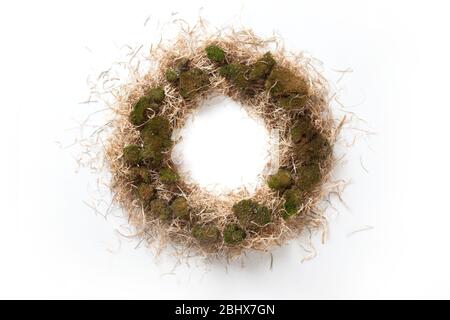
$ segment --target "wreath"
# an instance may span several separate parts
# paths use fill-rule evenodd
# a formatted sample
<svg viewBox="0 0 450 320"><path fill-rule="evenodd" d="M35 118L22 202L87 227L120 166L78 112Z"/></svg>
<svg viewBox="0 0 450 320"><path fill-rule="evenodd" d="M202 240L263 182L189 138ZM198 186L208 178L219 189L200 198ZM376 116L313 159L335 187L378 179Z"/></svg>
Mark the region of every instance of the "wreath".
<svg viewBox="0 0 450 320"><path fill-rule="evenodd" d="M157 67L142 78L128 86L125 94L118 99L113 125L115 129L108 142L106 156L112 176L111 185L115 200L127 211L129 223L136 228L136 235L149 243L158 238L163 243L169 242L205 255L237 256L246 249L267 250L299 235L306 229L319 228L324 222L320 204L333 164L333 145L335 141L336 126L328 106L326 81L303 56L289 57L280 49L267 50L267 43L247 31L226 36L204 39L181 38L168 48L160 48L150 57ZM212 95L223 95L239 102L250 112L261 117L270 130L279 130L279 169L264 178L264 182L253 194L242 190L222 197L213 195L183 177L170 155L176 141L172 140L173 131L183 126L186 117Z"/></svg>

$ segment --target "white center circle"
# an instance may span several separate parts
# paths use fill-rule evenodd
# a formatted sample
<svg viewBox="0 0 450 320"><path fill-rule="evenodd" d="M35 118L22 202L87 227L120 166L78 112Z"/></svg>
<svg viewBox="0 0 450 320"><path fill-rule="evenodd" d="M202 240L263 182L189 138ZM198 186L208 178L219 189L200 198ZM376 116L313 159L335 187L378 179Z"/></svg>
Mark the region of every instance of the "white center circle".
<svg viewBox="0 0 450 320"><path fill-rule="evenodd" d="M268 165L273 163L271 159L273 145L271 136L262 119L250 116L241 104L225 96L218 96L205 101L193 114L188 117L184 126L175 135L175 139L179 139L172 153L172 157L183 177L188 181L196 184L214 194L223 194L244 188L251 192L255 190L262 181L262 173L268 170Z"/></svg>

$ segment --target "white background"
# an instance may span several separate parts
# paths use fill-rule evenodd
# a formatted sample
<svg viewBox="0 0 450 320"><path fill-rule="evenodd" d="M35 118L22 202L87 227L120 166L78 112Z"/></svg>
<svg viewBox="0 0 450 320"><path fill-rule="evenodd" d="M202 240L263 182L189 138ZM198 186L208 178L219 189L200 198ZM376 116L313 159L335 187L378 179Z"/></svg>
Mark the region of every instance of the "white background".
<svg viewBox="0 0 450 320"><path fill-rule="evenodd" d="M131 1L3 1L0 5L0 71L1 125L0 192L0 298L401 298L450 298L450 217L448 197L449 171L448 132L450 111L449 98L449 8L445 1L204 1ZM274 251L273 269L269 269L270 255L256 255L225 267L217 263L205 266L200 263L180 266L173 270L174 260L165 256L156 259L151 251L116 235L117 219L105 219L87 206L95 189L96 175L85 168L77 171L74 150L66 147L79 135L80 122L95 110L93 105L78 104L88 97L87 76L105 69L123 55L123 44L137 45L158 37L157 22L170 20L175 11L177 16L193 22L199 14L218 27L232 24L252 27L260 36L270 36L274 31L283 37L288 48L295 51L306 50L323 62L330 80L336 82L340 74L331 70L354 69L339 82L341 101L368 122L367 127L377 134L363 137L348 152L347 163L339 172L339 176L352 178L344 196L347 206L338 213L330 212L329 239L325 246L316 241L317 256L312 260L300 263L306 253L296 242ZM373 228L365 232L351 233L368 226ZM347 130L346 135L359 134L356 130Z"/></svg>

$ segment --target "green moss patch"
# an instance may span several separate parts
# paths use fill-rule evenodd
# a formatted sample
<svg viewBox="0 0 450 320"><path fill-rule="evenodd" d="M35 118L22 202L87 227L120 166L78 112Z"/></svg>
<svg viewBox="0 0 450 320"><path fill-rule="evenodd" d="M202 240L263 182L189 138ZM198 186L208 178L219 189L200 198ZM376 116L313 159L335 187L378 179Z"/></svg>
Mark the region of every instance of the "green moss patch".
<svg viewBox="0 0 450 320"><path fill-rule="evenodd" d="M123 157L126 162L131 165L135 165L139 163L142 159L141 153L141 149L138 145L132 144L125 147L124 146L123 153Z"/></svg>
<svg viewBox="0 0 450 320"><path fill-rule="evenodd" d="M176 83L179 79L181 73L189 70L189 59L185 58L180 58L175 61L173 68L168 68L170 69L166 70L165 75L166 80L172 83Z"/></svg>
<svg viewBox="0 0 450 320"><path fill-rule="evenodd" d="M288 96L293 94L304 95L308 95L309 87L305 79L295 74L287 68L281 66L275 65L272 70L265 83L265 87L270 93L273 97Z"/></svg>
<svg viewBox="0 0 450 320"><path fill-rule="evenodd" d="M179 76L175 70L171 69L170 69L166 71L165 76L166 80L170 82L174 82L178 80Z"/></svg>
<svg viewBox="0 0 450 320"><path fill-rule="evenodd" d="M224 242L229 245L236 245L241 243L246 237L246 232L237 224L229 224L225 227L223 235L224 241Z"/></svg>
<svg viewBox="0 0 450 320"><path fill-rule="evenodd" d="M327 139L320 134L316 134L308 141L295 145L294 149L294 153L298 160L303 164L309 164L320 163L326 160L330 155L332 151L331 147Z"/></svg>
<svg viewBox="0 0 450 320"><path fill-rule="evenodd" d="M304 144L309 142L317 133L317 132L311 123L311 121L309 117L304 116L297 120L291 128L290 134L291 136L292 141L296 144L300 143Z"/></svg>
<svg viewBox="0 0 450 320"><path fill-rule="evenodd" d="M248 65L236 62L224 65L219 70L219 74L224 77L245 94L249 94L257 90L265 80L270 73L275 64L275 60L270 52L268 52L259 59L252 65Z"/></svg>
<svg viewBox="0 0 450 320"><path fill-rule="evenodd" d="M258 59L254 65L253 65L248 77L249 77L250 80L255 80L264 79L271 71L276 62L275 61L271 53L267 52L262 58Z"/></svg>
<svg viewBox="0 0 450 320"><path fill-rule="evenodd" d="M219 63L224 61L225 59L225 52L219 47L215 45L210 45L205 48L205 52L206 52L208 58L213 61Z"/></svg>
<svg viewBox="0 0 450 320"><path fill-rule="evenodd" d="M150 89L147 94L147 96L150 100L151 101L158 104L162 102L163 101L165 97L165 93L163 88L161 87L156 87L151 89Z"/></svg>
<svg viewBox="0 0 450 320"><path fill-rule="evenodd" d="M303 201L303 195L301 190L297 188L293 187L295 188L288 189L284 194L285 201L284 204L284 210L283 215L282 213L283 218L287 219L292 216L296 215Z"/></svg>
<svg viewBox="0 0 450 320"><path fill-rule="evenodd" d="M218 228L214 226L210 225L203 226L201 225L195 225L192 229L192 234L195 239L204 244L212 244L220 240L220 232Z"/></svg>
<svg viewBox="0 0 450 320"><path fill-rule="evenodd" d="M206 90L210 83L208 74L201 70L197 68L190 69L192 70L185 71L180 74L179 85L179 90L180 94L183 98L188 99L192 98L202 91Z"/></svg>
<svg viewBox="0 0 450 320"><path fill-rule="evenodd" d="M170 124L166 118L160 116L156 116L148 121L141 132L141 137L144 143L142 153L142 157L144 161L153 167L157 167L160 166L165 156L165 154L172 145L171 136L172 131L170 127Z"/></svg>
<svg viewBox="0 0 450 320"><path fill-rule="evenodd" d="M159 171L159 175L161 182L165 183L170 184L176 183L180 178L178 174L173 170L169 168L163 168Z"/></svg>
<svg viewBox="0 0 450 320"><path fill-rule="evenodd" d="M249 75L251 68L243 64L232 63L222 66L219 71L219 74L223 76L238 88L244 91L247 91L252 88L253 82L249 79Z"/></svg>
<svg viewBox="0 0 450 320"><path fill-rule="evenodd" d="M184 219L189 219L189 207L187 202L185 198L181 197L176 197L172 202L170 206L172 210L174 217Z"/></svg>
<svg viewBox="0 0 450 320"><path fill-rule="evenodd" d="M305 108L308 97L307 95L293 94L292 95L286 96L278 97L276 103L281 107L288 111L295 112L295 111L299 111Z"/></svg>
<svg viewBox="0 0 450 320"><path fill-rule="evenodd" d="M320 165L325 161L330 158L332 152L332 148L328 140L316 129L314 127L309 117L304 116L299 119L291 129L291 137L294 144L293 153L296 160L299 165L296 166L297 176L297 186L303 190L311 190L321 181L321 174Z"/></svg>
<svg viewBox="0 0 450 320"><path fill-rule="evenodd" d="M140 199L144 202L148 202L154 198L155 194L155 192L154 187L146 183L143 183L139 185L138 190L138 195Z"/></svg>
<svg viewBox="0 0 450 320"><path fill-rule="evenodd" d="M284 169L280 169L276 174L269 176L267 183L269 187L270 188L274 190L279 190L277 191L283 190L291 186L292 182L292 178L290 172Z"/></svg>
<svg viewBox="0 0 450 320"><path fill-rule="evenodd" d="M171 220L172 218L172 212L167 202L161 199L156 199L150 202L150 212L154 217L158 217L161 220L166 222Z"/></svg>
<svg viewBox="0 0 450 320"><path fill-rule="evenodd" d="M241 225L247 228L253 228L257 226L263 226L267 224L271 221L270 213L268 208L250 199L244 199L233 205L232 210L235 215L238 219Z"/></svg>
<svg viewBox="0 0 450 320"><path fill-rule="evenodd" d="M315 187L320 181L321 179L321 174L320 167L318 163L314 163L312 164L306 165L298 167L297 166L297 170L298 176L296 185L303 190L308 191Z"/></svg>
<svg viewBox="0 0 450 320"><path fill-rule="evenodd" d="M133 109L130 114L129 118L130 122L134 125L139 126L145 123L148 119L148 114L150 110L154 113L160 112L159 111L159 104L156 103L152 101L149 97L145 96L141 98L140 98L136 104L134 105Z"/></svg>
<svg viewBox="0 0 450 320"><path fill-rule="evenodd" d="M135 105L134 105L129 117L130 122L134 125L139 126L145 123L148 119L149 113L153 113L154 114L158 113L160 109L160 105L163 101L165 97L165 93L163 87L156 87L149 90L145 96L141 97Z"/></svg>
<svg viewBox="0 0 450 320"><path fill-rule="evenodd" d="M133 181L138 184L142 182L146 183L150 183L151 181L151 177L150 173L148 169L144 167L132 167L131 169L130 167L129 175L132 181Z"/></svg>
<svg viewBox="0 0 450 320"><path fill-rule="evenodd" d="M171 145L171 141L169 139L158 136L151 136L146 139L142 151L142 160L152 168L158 168L162 163L165 157L165 153Z"/></svg>
<svg viewBox="0 0 450 320"><path fill-rule="evenodd" d="M169 121L165 118L161 116L155 116L154 118L150 119L144 127L142 131L141 135L144 141L145 141L147 137L152 136L159 136L163 137L168 138L171 136L171 130Z"/></svg>

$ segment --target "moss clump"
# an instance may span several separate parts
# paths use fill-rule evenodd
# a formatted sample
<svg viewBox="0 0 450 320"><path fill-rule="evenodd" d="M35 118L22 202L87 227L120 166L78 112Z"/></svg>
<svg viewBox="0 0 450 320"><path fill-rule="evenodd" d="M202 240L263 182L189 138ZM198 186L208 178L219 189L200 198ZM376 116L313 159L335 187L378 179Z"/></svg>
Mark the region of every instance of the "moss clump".
<svg viewBox="0 0 450 320"><path fill-rule="evenodd" d="M319 163L326 160L330 155L332 151L331 145L325 137L318 133L317 132L308 142L305 138L305 141L296 145L294 148L294 153L301 163L306 165L310 164Z"/></svg>
<svg viewBox="0 0 450 320"><path fill-rule="evenodd" d="M141 136L144 143L142 154L144 161L154 167L156 167L160 165L164 157L164 153L169 149L172 144L171 138L171 130L169 121L165 118L160 116L156 116L151 119L146 124L141 132Z"/></svg>
<svg viewBox="0 0 450 320"><path fill-rule="evenodd" d="M149 183L151 182L151 178L149 170L144 167L132 167L131 169L130 167L129 175L131 179L132 180L137 183L142 183L140 182Z"/></svg>
<svg viewBox="0 0 450 320"><path fill-rule="evenodd" d="M171 69L170 69L166 71L165 76L166 80L170 82L174 82L178 80L179 76L175 70Z"/></svg>
<svg viewBox="0 0 450 320"><path fill-rule="evenodd" d="M234 204L232 208L233 212L238 219L241 225L247 228L258 226L263 226L271 221L269 210L266 206L263 206L258 203L254 201L249 199L245 199L238 202L239 203Z"/></svg>
<svg viewBox="0 0 450 320"><path fill-rule="evenodd" d="M245 231L237 224L229 224L225 227L223 235L224 241L224 242L229 245L236 245L240 243L245 239L246 235Z"/></svg>
<svg viewBox="0 0 450 320"><path fill-rule="evenodd" d="M148 202L154 198L155 192L154 188L150 185L146 183L143 183L139 185L137 192L140 199L145 202Z"/></svg>
<svg viewBox="0 0 450 320"><path fill-rule="evenodd" d="M185 58L180 58L175 61L174 67L167 70L165 74L165 76L166 80L173 83L178 81L177 80L179 79L181 72L187 71L189 68L189 59Z"/></svg>
<svg viewBox="0 0 450 320"><path fill-rule="evenodd" d="M162 103L165 97L164 89L161 87L156 87L150 89L145 96L141 97L138 101L134 106L129 118L131 123L135 125L135 126L139 126L145 123L148 119L148 112L152 111L154 114L159 112L161 101Z"/></svg>
<svg viewBox="0 0 450 320"><path fill-rule="evenodd" d="M150 202L150 211L152 215L159 218L163 221L167 221L171 220L172 216L172 212L167 202L161 199L156 199Z"/></svg>
<svg viewBox="0 0 450 320"><path fill-rule="evenodd" d="M320 167L318 163L315 163L311 164L297 167L298 179L296 185L301 189L307 191L311 190L314 187L320 182L321 178L321 172Z"/></svg>
<svg viewBox="0 0 450 320"><path fill-rule="evenodd" d="M182 72L190 70L189 69L189 64L190 60L187 58L183 57L175 60L175 71L176 71L178 75Z"/></svg>
<svg viewBox="0 0 450 320"><path fill-rule="evenodd" d="M180 94L183 98L188 99L192 98L198 93L206 88L210 83L209 79L208 74L197 68L192 69L187 71L181 72L179 82L179 90Z"/></svg>
<svg viewBox="0 0 450 320"><path fill-rule="evenodd" d="M216 242L220 239L220 232L217 227L206 225L208 226L195 225L192 229L192 233L193 237L197 239L200 242L204 244L212 244Z"/></svg>
<svg viewBox="0 0 450 320"><path fill-rule="evenodd" d="M149 97L148 96L144 96L143 98L142 96L134 106L129 116L129 119L132 124L136 126L140 126L148 120L148 114L149 110L153 112L154 113L158 113L160 108L160 106Z"/></svg>
<svg viewBox="0 0 450 320"><path fill-rule="evenodd" d="M270 93L273 97L288 96L293 94L304 95L308 95L309 89L307 82L302 78L292 72L287 68L275 65L272 70L265 83L265 88L270 91Z"/></svg>
<svg viewBox="0 0 450 320"><path fill-rule="evenodd" d="M152 101L159 104L160 103L164 100L165 96L165 93L163 88L161 87L156 87L150 89L147 94L147 97Z"/></svg>
<svg viewBox="0 0 450 320"><path fill-rule="evenodd" d="M302 109L305 105L308 98L306 95L302 95L296 94L295 95L291 95L283 97L279 97L276 103L281 107L282 107L288 111L297 111Z"/></svg>
<svg viewBox="0 0 450 320"><path fill-rule="evenodd" d="M223 76L227 79L234 85L240 89L244 91L249 90L252 86L252 81L249 80L248 75L250 71L250 67L243 64L233 63L222 66L219 71L219 74Z"/></svg>
<svg viewBox="0 0 450 320"><path fill-rule="evenodd" d="M170 206L174 217L184 219L189 219L189 207L187 202L185 198L181 197L176 197L173 201Z"/></svg>
<svg viewBox="0 0 450 320"><path fill-rule="evenodd" d="M159 116L155 116L147 122L147 123L144 127L141 133L141 137L143 138L145 144L145 140L149 137L154 136L158 136L166 138L170 138L171 134L171 130L170 123L165 117Z"/></svg>
<svg viewBox="0 0 450 320"><path fill-rule="evenodd" d="M273 175L270 175L267 181L269 188L280 191L285 189L291 186L292 182L292 180L290 172L284 169L279 169L277 173Z"/></svg>
<svg viewBox="0 0 450 320"><path fill-rule="evenodd" d="M299 161L304 165L319 163L328 159L332 152L332 148L328 140L313 126L309 116L304 116L296 121L290 132L292 140L294 143L294 154Z"/></svg>
<svg viewBox="0 0 450 320"><path fill-rule="evenodd" d="M316 130L312 125L311 121L309 117L304 116L300 118L300 119L296 121L292 127L290 132L292 141L295 143L306 143L310 141L316 134Z"/></svg>
<svg viewBox="0 0 450 320"><path fill-rule="evenodd" d="M123 157L126 162L131 165L135 165L141 162L142 159L141 154L141 149L138 145L132 144L131 144L123 148Z"/></svg>
<svg viewBox="0 0 450 320"><path fill-rule="evenodd" d="M130 122L134 125L139 126L146 122L148 118L148 112L151 111L154 113L158 113L160 109L160 105L165 97L164 89L161 87L156 87L150 89L145 96L141 97L138 101L134 106L130 114L129 118Z"/></svg>
<svg viewBox="0 0 450 320"><path fill-rule="evenodd" d="M144 162L154 168L159 167L162 163L165 153L171 145L170 139L158 136L150 136L145 139L144 144L142 151L142 158Z"/></svg>
<svg viewBox="0 0 450 320"><path fill-rule="evenodd" d="M284 206L283 218L286 219L298 213L298 210L302 204L303 200L303 196L301 190L297 188L293 187L293 188L287 190L284 194L285 201Z"/></svg>
<svg viewBox="0 0 450 320"><path fill-rule="evenodd" d="M210 45L205 48L205 51L209 59L215 62L223 62L225 59L225 52L219 47L215 45Z"/></svg>
<svg viewBox="0 0 450 320"><path fill-rule="evenodd" d="M172 184L177 182L180 178L178 174L176 172L169 168L162 168L159 172L159 176L161 181L164 183Z"/></svg>
<svg viewBox="0 0 450 320"><path fill-rule="evenodd" d="M268 52L264 54L262 58L258 59L254 65L253 66L249 74L249 79L252 80L264 79L271 71L276 62L275 61L271 53L269 52Z"/></svg>

